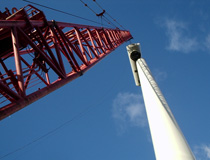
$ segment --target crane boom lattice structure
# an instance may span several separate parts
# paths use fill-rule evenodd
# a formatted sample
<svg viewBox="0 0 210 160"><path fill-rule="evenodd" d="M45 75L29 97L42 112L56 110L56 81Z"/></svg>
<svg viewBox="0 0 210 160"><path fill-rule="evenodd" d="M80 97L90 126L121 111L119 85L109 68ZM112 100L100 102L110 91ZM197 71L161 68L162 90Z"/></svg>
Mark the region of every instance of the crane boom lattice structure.
<svg viewBox="0 0 210 160"><path fill-rule="evenodd" d="M106 28L84 25L63 22L47 21L43 12L36 8L28 4L27 6L19 10L15 8L12 9L12 15L7 9L4 13L0 12L0 120L6 117L28 105L53 91L80 76L107 55L124 42L129 41L132 37L129 31L123 30Z"/></svg>

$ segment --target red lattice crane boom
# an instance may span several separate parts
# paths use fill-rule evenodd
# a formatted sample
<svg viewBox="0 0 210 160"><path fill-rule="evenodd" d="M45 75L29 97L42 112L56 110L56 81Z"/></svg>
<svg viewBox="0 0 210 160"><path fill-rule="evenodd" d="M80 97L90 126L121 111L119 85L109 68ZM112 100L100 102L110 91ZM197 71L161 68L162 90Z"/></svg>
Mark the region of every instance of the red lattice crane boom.
<svg viewBox="0 0 210 160"><path fill-rule="evenodd" d="M52 21L47 21L43 12L36 8L28 4L27 6L19 10L15 8L12 9L12 15L7 9L4 13L0 12L0 120L1 120L55 90L80 76L116 48L124 42L132 38L130 32L125 30L113 29L92 26Z"/></svg>

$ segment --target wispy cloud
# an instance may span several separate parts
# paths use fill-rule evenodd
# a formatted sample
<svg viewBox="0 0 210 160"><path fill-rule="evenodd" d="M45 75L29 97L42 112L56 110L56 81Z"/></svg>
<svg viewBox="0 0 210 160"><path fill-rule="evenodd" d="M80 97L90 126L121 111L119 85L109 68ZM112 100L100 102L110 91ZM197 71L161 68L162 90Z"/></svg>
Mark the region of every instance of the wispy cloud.
<svg viewBox="0 0 210 160"><path fill-rule="evenodd" d="M203 149L205 153L207 158L210 159L210 144L209 146L205 145L204 144Z"/></svg>
<svg viewBox="0 0 210 160"><path fill-rule="evenodd" d="M209 145L204 144L200 146L196 146L194 150L194 153L197 159L198 160L210 160L210 145Z"/></svg>
<svg viewBox="0 0 210 160"><path fill-rule="evenodd" d="M121 133L125 131L128 127L144 127L146 124L146 116L144 107L143 100L142 96L140 94L128 93L119 93L114 100L113 103L112 115L114 119L116 122L118 128Z"/></svg>
<svg viewBox="0 0 210 160"><path fill-rule="evenodd" d="M166 33L169 39L169 44L167 48L167 49L171 50L176 51L187 53L194 51L198 49L198 43L195 37L192 37L187 34L188 30L187 26L184 22L172 20L166 19L164 25L166 28Z"/></svg>
<svg viewBox="0 0 210 160"><path fill-rule="evenodd" d="M164 71L159 70L161 69L155 69L153 72L154 77L156 81L160 82L165 80L167 77L167 73Z"/></svg>
<svg viewBox="0 0 210 160"><path fill-rule="evenodd" d="M209 51L210 49L210 34L208 34L205 40L204 44Z"/></svg>

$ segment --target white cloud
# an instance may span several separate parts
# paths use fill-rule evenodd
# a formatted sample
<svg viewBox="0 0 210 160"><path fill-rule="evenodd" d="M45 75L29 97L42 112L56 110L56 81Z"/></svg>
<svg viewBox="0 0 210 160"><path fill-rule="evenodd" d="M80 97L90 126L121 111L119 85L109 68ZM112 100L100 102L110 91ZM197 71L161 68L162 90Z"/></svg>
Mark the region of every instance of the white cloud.
<svg viewBox="0 0 210 160"><path fill-rule="evenodd" d="M156 81L160 82L165 80L167 77L167 73L164 71L159 70L161 69L156 69L152 72L155 74L153 74Z"/></svg>
<svg viewBox="0 0 210 160"><path fill-rule="evenodd" d="M210 159L210 146L205 145L202 147L206 155L206 157Z"/></svg>
<svg viewBox="0 0 210 160"><path fill-rule="evenodd" d="M120 130L120 132L124 132L128 127L134 127L132 126L139 127L144 127L146 124L146 116L144 107L143 100L142 96L140 94L126 93L119 93L116 97L113 102L112 115L116 123Z"/></svg>
<svg viewBox="0 0 210 160"><path fill-rule="evenodd" d="M208 34L205 40L204 44L209 51L210 49L210 34Z"/></svg>
<svg viewBox="0 0 210 160"><path fill-rule="evenodd" d="M170 50L177 51L187 53L194 51L198 49L198 43L196 39L196 38L188 36L187 34L188 28L187 30L187 25L183 22L181 22L173 20L166 20L164 24L164 25L166 28L166 33L169 38L169 46L166 48Z"/></svg>
<svg viewBox="0 0 210 160"><path fill-rule="evenodd" d="M197 146L195 147L194 151L195 157L196 155L197 160L210 160L210 145L209 145L203 144L205 145Z"/></svg>

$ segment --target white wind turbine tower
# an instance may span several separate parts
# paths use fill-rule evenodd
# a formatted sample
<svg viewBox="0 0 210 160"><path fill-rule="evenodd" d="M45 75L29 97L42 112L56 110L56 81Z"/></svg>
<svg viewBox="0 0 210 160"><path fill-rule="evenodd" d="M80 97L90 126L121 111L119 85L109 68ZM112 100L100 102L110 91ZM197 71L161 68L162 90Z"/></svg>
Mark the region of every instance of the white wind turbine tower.
<svg viewBox="0 0 210 160"><path fill-rule="evenodd" d="M167 103L151 73L151 72L145 61L141 56L140 46L139 42L134 44L131 44L126 47L128 54L135 82L137 86L141 86L144 101L151 134L155 156L157 160L196 160L185 138L174 117Z"/></svg>

